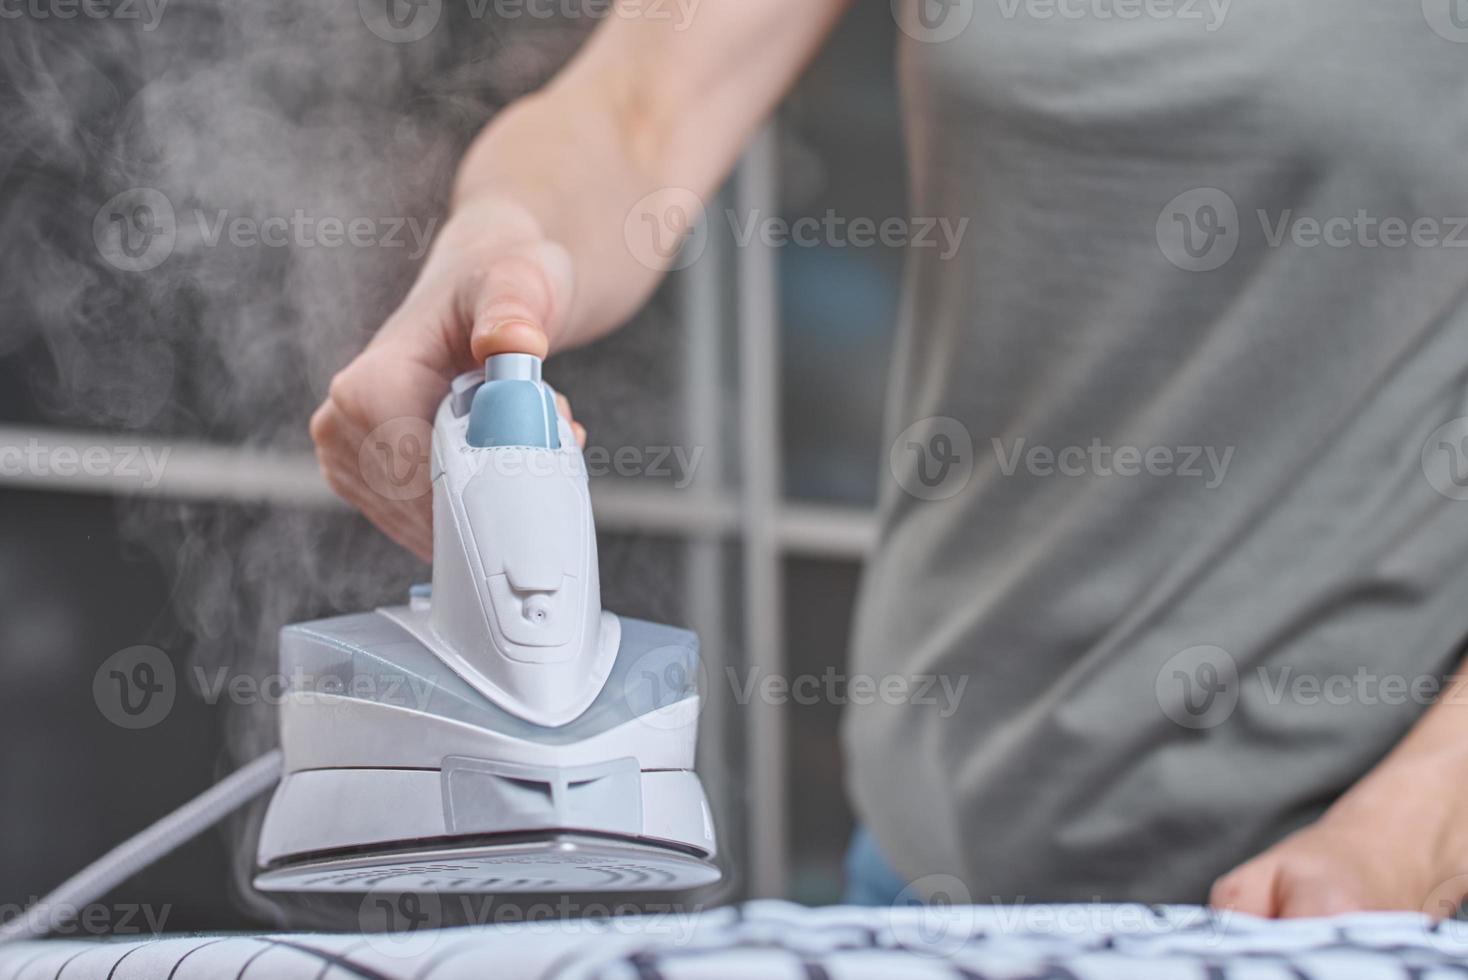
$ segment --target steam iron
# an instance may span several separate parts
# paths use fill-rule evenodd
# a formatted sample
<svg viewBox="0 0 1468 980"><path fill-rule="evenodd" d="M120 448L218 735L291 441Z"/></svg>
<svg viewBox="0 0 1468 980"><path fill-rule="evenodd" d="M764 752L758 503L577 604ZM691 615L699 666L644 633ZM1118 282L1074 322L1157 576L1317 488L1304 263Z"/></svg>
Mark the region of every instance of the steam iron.
<svg viewBox="0 0 1468 980"><path fill-rule="evenodd" d="M601 609L595 533L583 457L534 356L509 354L490 358L484 371L459 377L436 415L432 445L434 552L432 587L415 587L406 605L288 626L281 631L280 668L291 685L280 709L281 779L270 802L258 842L256 888L280 892L453 892L498 893L686 890L720 881L712 816L694 764L698 715L697 636L685 630L616 616Z"/></svg>

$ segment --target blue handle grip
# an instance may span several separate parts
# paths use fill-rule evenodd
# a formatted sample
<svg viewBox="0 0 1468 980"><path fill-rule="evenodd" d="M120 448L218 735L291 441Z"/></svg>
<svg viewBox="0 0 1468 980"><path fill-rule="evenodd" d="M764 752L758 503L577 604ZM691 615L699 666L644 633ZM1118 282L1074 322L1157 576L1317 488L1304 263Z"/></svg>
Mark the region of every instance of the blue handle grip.
<svg viewBox="0 0 1468 980"><path fill-rule="evenodd" d="M540 379L540 358L513 354L491 357L486 365L486 381L475 394L470 411L467 441L470 446L478 448L515 447L560 449L556 407L550 389Z"/></svg>

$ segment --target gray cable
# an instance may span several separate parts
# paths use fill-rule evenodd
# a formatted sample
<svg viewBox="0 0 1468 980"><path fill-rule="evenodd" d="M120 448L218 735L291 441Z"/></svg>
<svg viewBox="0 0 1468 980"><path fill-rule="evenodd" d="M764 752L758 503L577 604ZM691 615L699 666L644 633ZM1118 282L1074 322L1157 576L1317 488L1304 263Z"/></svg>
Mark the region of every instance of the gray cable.
<svg viewBox="0 0 1468 980"><path fill-rule="evenodd" d="M59 916L68 916L101 898L138 871L156 861L220 821L274 785L281 778L282 754L276 749L252 761L162 819L122 843L73 876L0 928L0 943L44 937L50 928L60 924Z"/></svg>

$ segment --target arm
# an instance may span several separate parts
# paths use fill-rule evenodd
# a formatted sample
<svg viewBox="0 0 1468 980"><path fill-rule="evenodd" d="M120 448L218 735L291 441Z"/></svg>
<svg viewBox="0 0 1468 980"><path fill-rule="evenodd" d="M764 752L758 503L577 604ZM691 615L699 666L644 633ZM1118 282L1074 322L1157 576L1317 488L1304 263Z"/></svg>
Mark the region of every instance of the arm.
<svg viewBox="0 0 1468 980"><path fill-rule="evenodd" d="M543 355L605 334L633 315L654 290L663 272L640 263L628 247L623 229L637 201L662 188L682 188L707 197L727 175L747 139L788 88L843 12L849 0L703 0L688 25L629 14L609 16L580 52L546 88L511 105L477 138L460 166L450 214L413 288L362 354L337 375L310 428L329 485L398 542L426 558L431 554L431 506L426 492L401 501L381 492L382 474L363 470L391 464L358 449L383 424L430 420L452 377L495 353L518 351Z"/></svg>
<svg viewBox="0 0 1468 980"><path fill-rule="evenodd" d="M1344 795L1316 823L1301 830L1220 879L1213 887L1211 904L1257 915L1285 917L1320 916L1360 910L1421 910L1437 917L1449 917L1468 892L1468 737L1468 667L1466 662L1437 700L1393 751Z"/></svg>

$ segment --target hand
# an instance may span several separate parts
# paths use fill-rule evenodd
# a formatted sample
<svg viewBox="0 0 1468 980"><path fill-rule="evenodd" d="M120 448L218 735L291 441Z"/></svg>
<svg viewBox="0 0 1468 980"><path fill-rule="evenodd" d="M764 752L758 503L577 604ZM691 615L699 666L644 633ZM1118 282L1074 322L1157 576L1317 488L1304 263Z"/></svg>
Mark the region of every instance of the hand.
<svg viewBox="0 0 1468 980"><path fill-rule="evenodd" d="M1424 794L1434 791L1440 779L1430 779L1426 785L1387 791L1385 787L1359 785L1314 824L1298 831L1218 880L1211 890L1210 905L1263 917L1289 918L1329 916L1357 911L1400 910L1427 912L1435 917L1449 917L1468 889L1468 866L1458 860L1449 842L1455 838L1454 824L1461 825L1461 818L1440 811L1436 801L1428 803Z"/></svg>
<svg viewBox="0 0 1468 980"><path fill-rule="evenodd" d="M570 258L562 247L543 238L528 214L499 200L464 201L446 224L409 295L359 356L333 378L327 398L312 416L310 429L324 477L335 492L360 510L387 535L425 560L432 556L432 512L427 455L431 421L454 376L481 365L492 354L515 352L546 356L570 306L573 284ZM571 421L570 405L561 399L560 410ZM584 444L585 430L573 422L579 440Z"/></svg>

